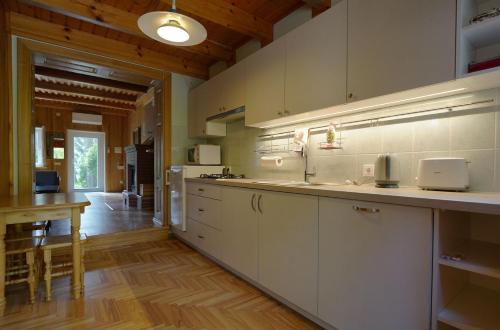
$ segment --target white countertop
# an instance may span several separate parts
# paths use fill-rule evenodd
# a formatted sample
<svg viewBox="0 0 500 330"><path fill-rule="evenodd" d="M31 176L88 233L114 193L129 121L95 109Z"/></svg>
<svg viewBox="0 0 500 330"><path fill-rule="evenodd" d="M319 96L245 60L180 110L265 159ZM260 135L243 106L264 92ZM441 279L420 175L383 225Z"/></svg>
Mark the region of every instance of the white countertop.
<svg viewBox="0 0 500 330"><path fill-rule="evenodd" d="M361 201L374 202L431 208L446 210L465 211L481 213L500 214L500 193L492 192L455 192L433 191L422 190L416 187L384 188L378 188L373 185L368 184L359 186L353 185L319 185L305 186L281 185L279 181L250 179L221 179L215 180L211 179L187 178L186 182L191 182L256 189L292 193L357 200ZM256 181L265 181L268 183L261 183Z"/></svg>

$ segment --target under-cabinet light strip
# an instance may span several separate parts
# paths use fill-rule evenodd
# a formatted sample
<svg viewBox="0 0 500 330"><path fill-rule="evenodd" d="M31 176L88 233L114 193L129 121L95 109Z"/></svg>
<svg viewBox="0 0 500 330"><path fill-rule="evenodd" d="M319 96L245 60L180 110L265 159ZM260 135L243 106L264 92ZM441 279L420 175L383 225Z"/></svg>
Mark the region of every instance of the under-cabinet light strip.
<svg viewBox="0 0 500 330"><path fill-rule="evenodd" d="M339 129L343 129L348 127L361 125L364 124L372 124L377 123L381 121L388 121L393 120L399 118L417 118L421 115L427 115L430 113L435 112L436 114L440 113L444 113L454 111L461 111L456 108L464 107L473 106L481 104L493 103L496 101L493 99L488 99L486 100L478 101L457 105L447 106L436 108L405 113L403 114L395 114L383 116L375 117L375 118L359 120L347 122L336 125ZM287 135L294 134L294 131L286 131L273 134L272 133L258 136L259 138L274 137L283 135ZM324 129L331 125L323 125L309 128L309 131L313 131L317 130Z"/></svg>

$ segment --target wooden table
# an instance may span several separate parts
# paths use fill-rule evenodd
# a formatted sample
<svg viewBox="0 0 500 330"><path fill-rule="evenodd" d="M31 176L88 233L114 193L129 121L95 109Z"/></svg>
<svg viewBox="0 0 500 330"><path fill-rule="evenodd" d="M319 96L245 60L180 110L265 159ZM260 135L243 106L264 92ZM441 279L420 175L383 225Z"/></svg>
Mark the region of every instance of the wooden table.
<svg viewBox="0 0 500 330"><path fill-rule="evenodd" d="M80 244L80 215L90 203L83 193L58 193L54 194L41 194L21 196L0 197L0 315L3 315L6 303L5 296L5 275L6 267L5 244L6 224L17 224L48 220L58 220L71 219L71 227L73 255L73 279L72 283L73 289L73 295L75 299L80 298L80 286L81 282L80 269L80 261L81 257Z"/></svg>

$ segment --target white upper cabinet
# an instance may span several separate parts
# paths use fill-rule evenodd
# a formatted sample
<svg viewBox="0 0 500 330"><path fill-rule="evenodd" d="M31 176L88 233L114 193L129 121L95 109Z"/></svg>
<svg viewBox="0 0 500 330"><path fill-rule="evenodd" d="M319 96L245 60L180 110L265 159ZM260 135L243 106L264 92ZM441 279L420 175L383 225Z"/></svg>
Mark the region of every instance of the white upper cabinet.
<svg viewBox="0 0 500 330"><path fill-rule="evenodd" d="M221 73L224 82L223 82L221 91L222 93L222 108L221 112L223 112L241 107L245 105L246 87L246 66L244 60L232 66L225 71Z"/></svg>
<svg viewBox="0 0 500 330"><path fill-rule="evenodd" d="M209 106L210 100L208 96L210 92L210 86L206 84L203 84L189 91L188 100L188 136L191 138L214 137L226 136L226 124L218 122L206 122L207 114L207 106Z"/></svg>
<svg viewBox="0 0 500 330"><path fill-rule="evenodd" d="M245 74L245 63L241 62L232 66L226 70L220 73L205 83L206 84L210 85L208 89L211 100L207 100L207 117L213 116L231 110L238 108L245 105L245 87L246 83Z"/></svg>
<svg viewBox="0 0 500 330"><path fill-rule="evenodd" d="M343 1L315 18L292 31L285 36L286 42L286 68L285 91L285 110L292 114L296 114L341 104L346 102L347 49L347 1Z"/></svg>
<svg viewBox="0 0 500 330"><path fill-rule="evenodd" d="M267 192L261 191L257 201L257 208L261 215L259 230L259 282L267 288L313 315L317 315L317 279L318 257L318 197L276 192Z"/></svg>
<svg viewBox="0 0 500 330"><path fill-rule="evenodd" d="M224 94L223 88L224 84L224 77L220 74L207 81L201 85L203 91L200 95L198 102L201 106L205 108L206 117L209 117L218 114L222 111Z"/></svg>
<svg viewBox="0 0 500 330"><path fill-rule="evenodd" d="M253 124L263 122L274 119L282 115L285 110L284 96L285 92L285 55L286 47L285 38L280 38L250 56L246 60L247 77L246 92L245 124L250 126Z"/></svg>
<svg viewBox="0 0 500 330"><path fill-rule="evenodd" d="M455 79L455 54L456 0L352 0L348 0L348 74L347 85L348 101L355 101Z"/></svg>
<svg viewBox="0 0 500 330"><path fill-rule="evenodd" d="M431 304L432 252L432 210L428 209L327 198L320 198L319 203L319 317L338 329L347 330L369 329L376 330L413 330L430 329Z"/></svg>

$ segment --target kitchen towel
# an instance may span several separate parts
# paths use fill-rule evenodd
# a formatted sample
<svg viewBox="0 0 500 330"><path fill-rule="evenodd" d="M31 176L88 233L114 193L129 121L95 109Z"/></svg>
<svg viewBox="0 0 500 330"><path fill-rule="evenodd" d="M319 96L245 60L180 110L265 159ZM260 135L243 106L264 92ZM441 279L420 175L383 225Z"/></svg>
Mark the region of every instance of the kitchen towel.
<svg viewBox="0 0 500 330"><path fill-rule="evenodd" d="M278 156L263 156L262 158L261 156L260 163L261 167L266 168L272 169L273 168L278 168L282 166L283 166L283 161L282 157Z"/></svg>
<svg viewBox="0 0 500 330"><path fill-rule="evenodd" d="M309 131L306 127L301 129L296 129L294 133L294 137L292 147L291 145L291 150L297 152L303 152L304 148L307 144Z"/></svg>
<svg viewBox="0 0 500 330"><path fill-rule="evenodd" d="M307 128L304 128L300 129L296 129L294 133L294 143L302 146L307 144L308 139L308 135L309 133Z"/></svg>

